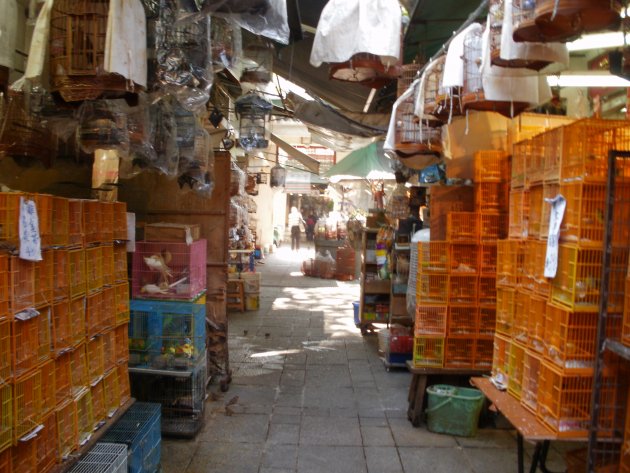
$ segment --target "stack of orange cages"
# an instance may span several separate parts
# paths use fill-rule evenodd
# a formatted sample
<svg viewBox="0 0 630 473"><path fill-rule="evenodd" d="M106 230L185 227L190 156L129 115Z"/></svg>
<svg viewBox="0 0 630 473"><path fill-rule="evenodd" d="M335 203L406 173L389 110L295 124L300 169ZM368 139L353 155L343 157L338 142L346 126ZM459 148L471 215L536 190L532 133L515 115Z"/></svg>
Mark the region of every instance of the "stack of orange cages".
<svg viewBox="0 0 630 473"><path fill-rule="evenodd" d="M549 130L515 144L513 148L511 183L509 194L508 239L498 243L497 269L497 317L492 374L506 385L508 392L560 437L585 436L589 429L593 375L602 272L608 150L630 150L630 128L627 122L586 119ZM626 279L630 238L630 228L616 224L613 233L610 288L608 304L609 320L618 322L623 312L630 284ZM551 205L548 201L560 194L566 199L566 208L560 230L557 273L553 279L544 277ZM630 166L620 162L616 175L614 220L628 222L630 195ZM630 335L630 322L623 323Z"/></svg>
<svg viewBox="0 0 630 473"><path fill-rule="evenodd" d="M46 472L69 455L128 399L128 347L129 293L126 250L127 224L125 204L62 198L42 194L0 193L0 246L8 249L0 253L0 456L6 455L15 468L28 465L28 471ZM20 199L33 201L36 205L43 259L33 262L18 258Z"/></svg>

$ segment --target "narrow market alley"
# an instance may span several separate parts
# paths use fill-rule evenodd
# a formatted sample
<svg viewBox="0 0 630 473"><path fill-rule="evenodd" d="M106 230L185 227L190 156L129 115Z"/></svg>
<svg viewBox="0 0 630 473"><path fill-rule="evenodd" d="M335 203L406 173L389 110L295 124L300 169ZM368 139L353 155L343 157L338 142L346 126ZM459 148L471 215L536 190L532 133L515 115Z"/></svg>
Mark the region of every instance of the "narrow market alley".
<svg viewBox="0 0 630 473"><path fill-rule="evenodd" d="M512 430L481 428L476 437L465 438L429 433L424 425L415 429L406 417L408 391L411 375L403 368L386 371L379 357L377 335L362 336L354 324L352 303L359 295L359 281L348 282L304 277L300 270L301 261L312 256L312 250L292 251L284 246L268 257L256 268L263 274L259 311L229 314L229 346L233 380L228 393L221 393L217 385L211 385L206 408L206 423L196 439L191 441L163 439L162 473L290 473L360 473L430 472L435 473L509 473L517 471L516 441ZM562 443L554 442L547 464L553 470L562 470ZM526 465L533 447L526 444Z"/></svg>

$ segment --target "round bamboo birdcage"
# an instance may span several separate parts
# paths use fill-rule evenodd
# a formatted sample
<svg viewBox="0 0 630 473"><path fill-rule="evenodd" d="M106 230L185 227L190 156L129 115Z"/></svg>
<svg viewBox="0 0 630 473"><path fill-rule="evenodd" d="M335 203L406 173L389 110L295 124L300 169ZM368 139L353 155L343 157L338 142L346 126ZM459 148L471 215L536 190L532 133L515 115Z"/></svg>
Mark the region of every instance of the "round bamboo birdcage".
<svg viewBox="0 0 630 473"><path fill-rule="evenodd" d="M615 0L537 0L535 10L536 24L547 41L566 41L576 38L585 32L591 32L606 29L614 29L618 27L621 19L620 14L622 7L621 1Z"/></svg>
<svg viewBox="0 0 630 473"><path fill-rule="evenodd" d="M414 98L413 96L400 103L396 111L395 148L396 153L400 156L407 156L419 154L439 154L441 150L441 128L437 127L438 121L424 120L420 121L415 115L414 110Z"/></svg>
<svg viewBox="0 0 630 473"><path fill-rule="evenodd" d="M51 91L58 92L64 101L71 102L97 99L103 97L121 97L135 89L134 83L117 74L104 73L104 61L108 20L109 0L55 0L51 14L49 44L50 75Z"/></svg>
<svg viewBox="0 0 630 473"><path fill-rule="evenodd" d="M397 81L397 97L400 97L411 85L418 75L418 73L422 66L419 64L411 63L413 64L406 64L401 66L401 74Z"/></svg>
<svg viewBox="0 0 630 473"><path fill-rule="evenodd" d="M512 15L514 28L513 35L514 42L544 42L545 39L540 30L536 24L536 12L535 12L537 1L535 0L513 0L513 8Z"/></svg>
<svg viewBox="0 0 630 473"><path fill-rule="evenodd" d="M19 165L30 165L34 161L40 161L47 167L51 166L54 153L54 141L51 133L41 122L40 118L29 112L28 101L28 95L20 91L9 90L8 101L3 105L4 113L0 118L0 150L5 154L14 158Z"/></svg>
<svg viewBox="0 0 630 473"><path fill-rule="evenodd" d="M329 78L340 81L357 83L370 88L380 88L384 86L401 75L402 70L400 62L389 65L383 64L379 56L368 53L359 53L352 56L350 60L340 63L334 63L330 65Z"/></svg>
<svg viewBox="0 0 630 473"><path fill-rule="evenodd" d="M439 124L447 120L451 117L461 115L460 96L460 90L458 87L452 88L443 88L442 83L446 56L444 55L439 57L425 73L427 75L424 84L424 113L435 117Z"/></svg>
<svg viewBox="0 0 630 473"><path fill-rule="evenodd" d="M482 44L482 31L477 31L467 35L464 41L464 52L463 56L464 66L464 84L462 89L461 102L463 111L473 110L480 111L493 111L508 117L517 115L528 108L529 104L523 102L487 100L485 94L483 87L482 73L481 69L483 49Z"/></svg>

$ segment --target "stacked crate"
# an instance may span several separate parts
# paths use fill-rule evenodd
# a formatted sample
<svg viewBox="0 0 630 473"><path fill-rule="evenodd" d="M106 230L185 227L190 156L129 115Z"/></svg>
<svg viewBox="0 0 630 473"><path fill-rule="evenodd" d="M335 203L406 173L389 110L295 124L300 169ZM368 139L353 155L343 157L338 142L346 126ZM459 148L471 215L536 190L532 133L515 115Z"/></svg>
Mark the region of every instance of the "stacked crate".
<svg viewBox="0 0 630 473"><path fill-rule="evenodd" d="M196 433L201 426L204 411L202 403L193 402L196 398L192 388L206 382L205 360L206 356L206 313L205 302L206 280L206 240L190 241L151 241L137 242L132 265L132 286L131 315L128 333L133 394L140 401L162 403L162 433L167 434ZM145 390L146 385L159 385L160 389Z"/></svg>
<svg viewBox="0 0 630 473"><path fill-rule="evenodd" d="M630 129L626 122L585 119L541 133L514 145L509 206L509 239L498 242L497 279L497 320L493 362L493 375L507 386L507 391L559 436L587 435L589 429L602 268L608 153L609 149L630 150ZM624 301L624 287L628 261L629 238L630 166L620 161L615 172L617 178L615 220L625 222L626 226L614 225L607 332L611 335L620 333ZM553 199L559 193L566 199L566 208L560 231L556 278L548 279L544 275L551 204L544 199Z"/></svg>
<svg viewBox="0 0 630 473"><path fill-rule="evenodd" d="M441 230L434 233L432 225L432 241L418 243L417 303L414 330L414 366L419 367L466 369L489 371L491 367L496 313L496 275L497 239L505 237L507 230L506 202L508 161L505 153L498 151L480 151L475 154L475 185L474 189L476 212L448 211L441 213L438 201L431 208L431 221L445 221L445 240L433 240L442 236Z"/></svg>
<svg viewBox="0 0 630 473"><path fill-rule="evenodd" d="M0 241L5 247L19 249L20 199L32 200L36 207L43 260L35 262L20 259L15 252L0 253L0 451L9 448L14 471L47 471L74 451L126 400L118 391L119 378L128 378L127 364L128 352L127 344L116 347L116 326L127 325L129 310L126 252L123 240L127 239L126 204L67 199L40 194L0 193ZM102 402L106 391L109 401L106 408Z"/></svg>

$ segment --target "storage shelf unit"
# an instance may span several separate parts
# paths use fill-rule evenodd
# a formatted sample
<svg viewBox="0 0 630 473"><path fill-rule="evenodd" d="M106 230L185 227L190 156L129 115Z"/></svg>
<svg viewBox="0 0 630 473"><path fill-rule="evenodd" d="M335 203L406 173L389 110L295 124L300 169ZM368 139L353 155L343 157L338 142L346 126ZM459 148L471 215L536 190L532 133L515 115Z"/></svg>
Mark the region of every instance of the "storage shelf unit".
<svg viewBox="0 0 630 473"><path fill-rule="evenodd" d="M362 256L361 271L360 319L359 325L363 334L370 325L376 323L389 323L390 317L390 306L391 280L386 280L378 279L378 265L376 259L376 240L379 229L367 228L363 231L361 251Z"/></svg>

